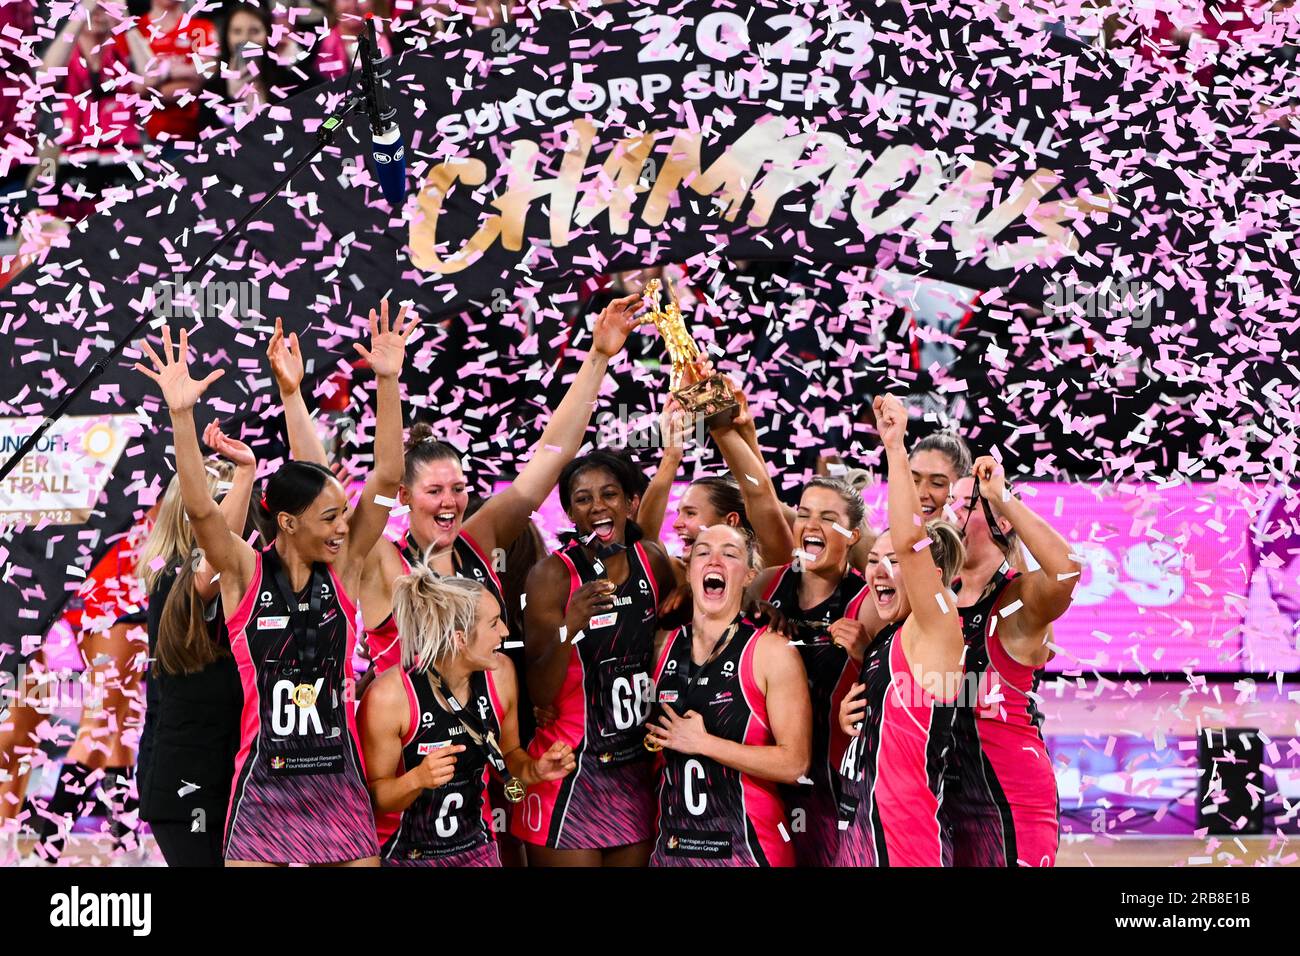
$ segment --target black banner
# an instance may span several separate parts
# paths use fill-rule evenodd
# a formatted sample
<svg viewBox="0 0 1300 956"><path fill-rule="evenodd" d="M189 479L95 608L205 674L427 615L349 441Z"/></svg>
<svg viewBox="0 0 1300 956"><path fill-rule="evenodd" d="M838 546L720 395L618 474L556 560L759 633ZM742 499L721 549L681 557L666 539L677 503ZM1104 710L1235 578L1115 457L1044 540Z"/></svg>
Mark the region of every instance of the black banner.
<svg viewBox="0 0 1300 956"><path fill-rule="evenodd" d="M1041 361L1017 369L1035 394L1029 408L1008 407L1008 429L1029 413L1062 424L1059 443L1084 462L1183 468L1160 438L1197 447L1177 426L1156 437L1155 396L1120 395L1107 370L1140 360L1193 396L1224 371L1215 356L1246 365L1245 381L1279 375L1285 392L1295 369L1279 368L1266 303L1283 300L1294 275L1287 233L1297 141L1220 89L1058 36L1043 23L1003 22L960 4L943 14L891 3L799 4L769 0L726 11L709 2L618 4L583 13L562 12L406 54L392 71L413 192L401 211L385 207L365 162L360 118L200 278L224 297L200 296L202 318L187 318L201 366L228 368L205 406L240 427L270 468L280 456L276 398L262 354L273 316L300 332L315 401L362 331L366 313L381 296L413 301L429 328L405 382L414 414L461 419L467 452L487 475L505 473L537 424L537 392L558 378L536 328L506 319L501 307L600 273L672 261L706 284L736 259L793 260L830 299L843 283L826 264L855 264L951 280L979 290L996 330L1041 345ZM344 92L340 80L300 95L235 132L213 136L74 231L66 243L0 293L0 322L10 341L1 414L38 417L144 309L164 318L177 310L167 286L304 151ZM167 418L149 381L129 370L132 358L91 392L78 414L135 414L142 433L118 464L86 529L67 524L15 530L6 538L0 613L24 634L42 634L67 597L68 565L85 567L149 505L169 476ZM1255 420L1268 437L1285 430L1271 409L1232 396L1186 412L1210 432L1226 420ZM1084 362L1050 340L1062 330L1087 330L1094 342ZM1102 445L1078 440L1107 419L1115 429ZM443 332L427 319L464 315ZM1042 449L1018 452L1032 466Z"/></svg>

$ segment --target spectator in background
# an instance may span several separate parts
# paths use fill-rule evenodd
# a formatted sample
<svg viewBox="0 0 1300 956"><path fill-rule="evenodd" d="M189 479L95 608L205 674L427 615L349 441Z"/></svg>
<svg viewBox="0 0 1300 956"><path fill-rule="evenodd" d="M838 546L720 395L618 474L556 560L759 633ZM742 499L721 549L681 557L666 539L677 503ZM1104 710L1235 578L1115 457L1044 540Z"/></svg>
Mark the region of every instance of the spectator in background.
<svg viewBox="0 0 1300 956"><path fill-rule="evenodd" d="M139 28L153 55L146 74L142 91L147 92L155 105L145 124L147 137L164 145L194 141L198 138L200 109L199 90L215 70L214 58L218 47L216 27L209 19L190 15L184 8L182 0L152 0L151 11L140 19ZM123 38L118 37L119 44L125 45Z"/></svg>
<svg viewBox="0 0 1300 956"><path fill-rule="evenodd" d="M307 65L285 67L270 51L268 45L273 31L271 13L261 5L240 1L228 7L220 36L220 65L216 74L205 83L201 97L203 105L200 120L203 129L237 124L240 119L266 104L279 102L299 91L320 81L319 76Z"/></svg>
<svg viewBox="0 0 1300 956"><path fill-rule="evenodd" d="M149 47L134 26L115 40L112 30L127 14L124 3L98 3L94 0L83 0L56 35L43 56L40 83L61 86L61 91L49 98L54 108L46 112L57 127L45 129L37 166L33 170L29 183L53 174L56 162L61 199L54 211L58 217L74 222L92 213L102 190L131 178L127 163L140 158L143 136L138 117L139 97L133 90L132 75L143 76L150 58Z"/></svg>
<svg viewBox="0 0 1300 956"><path fill-rule="evenodd" d="M329 0L327 7L327 18L330 29L318 47L316 63L316 69L324 79L333 79L347 74L355 54L357 41L363 30L365 14L373 13L377 21L388 16L387 0ZM391 44L382 23L377 22L376 29L379 45L385 57L392 54Z"/></svg>
<svg viewBox="0 0 1300 956"><path fill-rule="evenodd" d="M22 128L26 125L21 119L23 90L30 82L31 64L26 39L33 34L35 4L30 0L12 0L0 6L0 73L7 81L0 86L0 143L4 143L4 153L0 155L0 195L22 186L26 171L17 164L24 161L17 155L19 144L29 139L30 130Z"/></svg>

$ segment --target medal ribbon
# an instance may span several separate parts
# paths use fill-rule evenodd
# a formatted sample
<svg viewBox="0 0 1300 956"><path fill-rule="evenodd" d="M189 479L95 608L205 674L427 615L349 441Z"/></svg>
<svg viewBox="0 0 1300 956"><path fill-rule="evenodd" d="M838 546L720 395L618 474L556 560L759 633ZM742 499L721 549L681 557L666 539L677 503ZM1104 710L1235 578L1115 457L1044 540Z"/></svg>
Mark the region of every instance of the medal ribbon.
<svg viewBox="0 0 1300 956"><path fill-rule="evenodd" d="M739 629L743 616L743 612L719 637L709 655L704 662L697 666L693 662L693 654L687 655L684 677L686 685L683 695L683 704L688 704L688 699L696 681L708 666L717 660L719 656L723 653ZM691 708L687 706L682 709L683 713Z"/></svg>
<svg viewBox="0 0 1300 956"><path fill-rule="evenodd" d="M276 553L273 564L273 578L286 605L290 619L290 634L289 643L297 653L302 681L310 674L314 680L316 672L318 648L317 636L324 580L318 565L313 564L309 584L309 601L308 618L306 622L301 621L302 610L285 572L283 564Z"/></svg>
<svg viewBox="0 0 1300 956"><path fill-rule="evenodd" d="M512 802L519 802L509 795L513 792L518 792L521 800L523 786L510 772L495 734L486 727L473 712L463 707L432 663L425 672L435 697L442 707L455 716L476 746L500 778ZM512 791L512 783L516 789Z"/></svg>

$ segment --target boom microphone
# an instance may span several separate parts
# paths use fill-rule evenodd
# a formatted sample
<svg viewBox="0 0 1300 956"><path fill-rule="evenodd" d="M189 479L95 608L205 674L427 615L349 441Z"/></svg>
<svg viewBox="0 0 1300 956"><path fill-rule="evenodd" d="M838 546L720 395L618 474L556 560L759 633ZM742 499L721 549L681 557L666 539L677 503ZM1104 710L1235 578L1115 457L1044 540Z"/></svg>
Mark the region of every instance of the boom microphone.
<svg viewBox="0 0 1300 956"><path fill-rule="evenodd" d="M406 195L406 171L404 146L400 129L395 121L396 109L388 104L386 95L389 72L387 62L377 42L373 16L367 13L365 20L365 31L362 37L363 48L361 52L365 98L370 121L372 138L371 155L376 177L385 199L393 206L400 206Z"/></svg>

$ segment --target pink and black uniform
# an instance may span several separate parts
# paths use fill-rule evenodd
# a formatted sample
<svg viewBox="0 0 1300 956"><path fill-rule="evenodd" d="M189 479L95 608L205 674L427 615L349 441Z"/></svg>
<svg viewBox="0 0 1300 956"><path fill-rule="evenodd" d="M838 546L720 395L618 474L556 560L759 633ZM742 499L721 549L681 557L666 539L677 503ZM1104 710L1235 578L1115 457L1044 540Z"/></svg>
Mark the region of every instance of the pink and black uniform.
<svg viewBox="0 0 1300 956"><path fill-rule="evenodd" d="M453 565L457 575L475 580L496 597L501 606L503 615L506 609L501 585L488 558L471 536L461 531L453 543ZM364 632L371 662L377 676L392 667L401 665L401 644L395 620L391 612L381 624ZM403 575L408 574L412 565L420 561L422 557L407 534L396 543L403 566ZM517 668L522 667L522 660L519 655L510 655Z"/></svg>
<svg viewBox="0 0 1300 956"><path fill-rule="evenodd" d="M331 566L317 563L304 590L293 594L281 561L273 546L258 554L248 592L226 622L244 693L241 734L225 836L225 859L252 862L319 864L344 862L375 856L378 848L351 693L356 609Z"/></svg>
<svg viewBox="0 0 1300 956"><path fill-rule="evenodd" d="M644 746L645 726L652 703L651 673L657 624L658 591L649 557L640 541L627 548L628 576L615 593L613 611L594 616L577 641L569 634L569 664L555 704L556 720L537 729L527 751L537 759L559 740L573 747L577 768L563 779L531 785L524 801L515 807L510 831L522 841L557 849L601 849L630 845L654 838L653 758ZM603 565L588 558L575 536L570 538L565 548L555 553L570 572L569 600L583 584L605 577Z"/></svg>
<svg viewBox="0 0 1300 956"><path fill-rule="evenodd" d="M779 787L787 811L793 819L796 810L801 810L805 826L791 834L798 866L833 866L838 838L838 814L839 766L849 740L839 728L838 708L856 676L857 667L844 649L834 644L827 628L838 619L855 616L869 592L866 581L857 570L849 568L834 591L821 603L805 610L799 603L800 572L788 564L778 570L762 598L781 610L794 629L794 637L807 674L812 706L812 757L808 776L814 783Z"/></svg>
<svg viewBox="0 0 1300 956"><path fill-rule="evenodd" d="M473 743L459 718L439 705L426 674L412 669L401 674L410 712L408 733L403 745L398 774L406 773L440 747L458 744L467 747L457 758L453 780L437 789L424 789L402 813L385 815L378 819L381 860L384 866L429 866L438 867L501 866L495 839L485 818L486 786L490 772L485 754ZM464 705L473 710L484 728L499 739L503 711L490 672L475 672L470 679L470 698Z"/></svg>
<svg viewBox="0 0 1300 956"><path fill-rule="evenodd" d="M795 866L795 852L787 837L786 813L776 784L729 768L709 758L664 750L658 796L659 826L650 866L722 867ZM715 658L698 667L693 663L691 625L679 628L668 637L655 671L656 699L660 705L670 704L678 715L693 710L702 715L708 734L750 746L767 746L776 743L769 724L765 696L759 691L754 674L754 655L762 629L743 616L736 621L737 632Z"/></svg>
<svg viewBox="0 0 1300 956"><path fill-rule="evenodd" d="M1009 657L997 633L995 608L1017 572L1004 564L976 603L960 610L967 647L965 686L975 691L973 707L968 700L956 713L954 745L949 760L941 818L951 835L955 866L1054 866L1059 843L1059 805L1054 773L1041 729L1043 719L1032 696L1038 684L1034 669Z"/></svg>
<svg viewBox="0 0 1300 956"><path fill-rule="evenodd" d="M903 649L900 623L881 630L868 650L858 681L866 685L867 710L858 736L851 739L841 764L840 836L836 866L951 866L952 844L940 819L946 758L951 745L956 704L939 701L915 681Z"/></svg>

